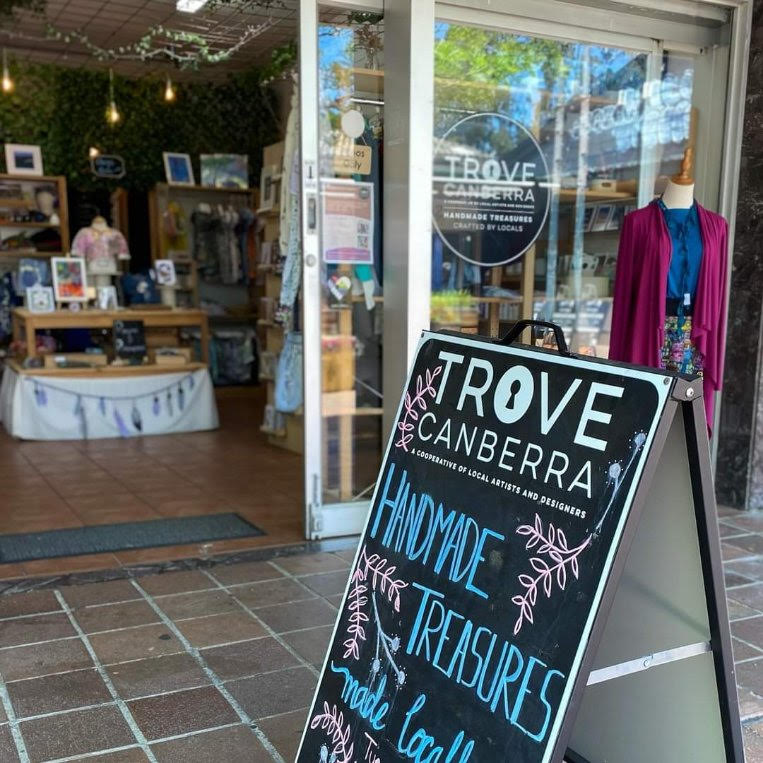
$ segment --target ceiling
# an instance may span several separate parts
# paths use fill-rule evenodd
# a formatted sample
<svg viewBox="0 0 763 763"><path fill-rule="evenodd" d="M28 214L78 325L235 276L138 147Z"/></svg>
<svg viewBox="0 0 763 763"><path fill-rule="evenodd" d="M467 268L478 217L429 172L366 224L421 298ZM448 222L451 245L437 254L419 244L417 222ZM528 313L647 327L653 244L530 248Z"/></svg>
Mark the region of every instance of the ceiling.
<svg viewBox="0 0 763 763"><path fill-rule="evenodd" d="M18 12L16 20L2 25L11 35L0 34L0 44L5 46L11 58L78 67L99 68L112 67L116 73L131 77L171 74L177 80L202 79L213 81L225 78L228 74L267 63L274 49L297 38L297 0L272 0L269 8L264 0L237 0L226 6L219 6L192 14L178 12L175 6L176 0L48 0L45 18ZM181 71L166 61L121 60L101 62L81 44L59 42L45 39L47 22L63 33L74 31L85 34L92 43L102 48L113 49L134 44L152 27L159 25L172 30L192 32L203 35L213 50L225 50L234 45L250 26L266 23L270 24L263 32L245 44L227 61L215 64L204 64L196 71Z"/></svg>

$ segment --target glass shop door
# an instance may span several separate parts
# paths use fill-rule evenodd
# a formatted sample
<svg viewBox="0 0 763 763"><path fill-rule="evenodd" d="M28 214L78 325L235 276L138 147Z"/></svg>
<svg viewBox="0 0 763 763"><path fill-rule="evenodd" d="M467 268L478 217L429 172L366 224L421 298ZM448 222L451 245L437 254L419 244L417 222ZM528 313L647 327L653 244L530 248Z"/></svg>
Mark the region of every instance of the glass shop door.
<svg viewBox="0 0 763 763"><path fill-rule="evenodd" d="M384 120L383 11L347 9L346 4L323 4L310 0L300 0L300 63L303 237L304 401L305 445L306 532L308 539L359 533L363 526L382 457L383 442L382 339L383 288L381 263L382 241L382 165Z"/></svg>

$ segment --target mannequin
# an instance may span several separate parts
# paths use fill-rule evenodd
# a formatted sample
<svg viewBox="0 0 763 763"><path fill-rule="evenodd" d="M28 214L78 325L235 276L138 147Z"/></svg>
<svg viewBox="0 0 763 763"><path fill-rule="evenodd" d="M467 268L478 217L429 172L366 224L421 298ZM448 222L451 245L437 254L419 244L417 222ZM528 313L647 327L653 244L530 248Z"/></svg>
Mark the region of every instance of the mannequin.
<svg viewBox="0 0 763 763"><path fill-rule="evenodd" d="M713 424L714 393L721 389L725 334L727 254L727 223L721 216L702 207L694 198L694 182L692 176L693 149L686 149L679 173L670 179L662 197L626 216L621 231L615 280L609 358L666 370L676 373L702 376L708 428Z"/></svg>
<svg viewBox="0 0 763 763"><path fill-rule="evenodd" d="M72 243L72 254L86 258L88 275L96 287L108 286L112 285L112 277L118 275L117 260L129 260L130 256L125 238L120 231L110 228L104 218L98 214L92 221L90 226L79 230Z"/></svg>

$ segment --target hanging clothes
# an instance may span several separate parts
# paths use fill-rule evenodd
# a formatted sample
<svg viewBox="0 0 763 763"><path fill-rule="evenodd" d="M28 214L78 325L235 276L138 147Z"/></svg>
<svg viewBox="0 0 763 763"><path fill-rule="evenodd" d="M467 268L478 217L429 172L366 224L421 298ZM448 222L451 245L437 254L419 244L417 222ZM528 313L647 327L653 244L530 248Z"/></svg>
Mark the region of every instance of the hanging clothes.
<svg viewBox="0 0 763 763"><path fill-rule="evenodd" d="M613 311L609 359L659 368L662 361L662 350L665 340L666 299L672 248L671 235L658 202L654 201L643 208L626 215L621 232L614 289ZM702 243L702 256L692 313L690 339L703 359L704 400L708 426L713 422L714 394L722 386L726 316L727 224L723 217L695 203Z"/></svg>

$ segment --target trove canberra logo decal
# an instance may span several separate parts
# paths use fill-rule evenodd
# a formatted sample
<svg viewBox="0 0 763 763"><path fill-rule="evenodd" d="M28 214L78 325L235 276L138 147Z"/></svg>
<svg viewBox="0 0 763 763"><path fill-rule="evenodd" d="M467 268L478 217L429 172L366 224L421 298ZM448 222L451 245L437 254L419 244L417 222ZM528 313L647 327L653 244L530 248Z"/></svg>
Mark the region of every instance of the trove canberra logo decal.
<svg viewBox="0 0 763 763"><path fill-rule="evenodd" d="M547 163L540 146L530 131L520 123L504 115L495 113L479 113L466 117L451 126L436 145L433 168L433 225L447 249L467 261L484 266L494 266L509 263L519 258L534 242L540 233L548 212L551 188Z"/></svg>

